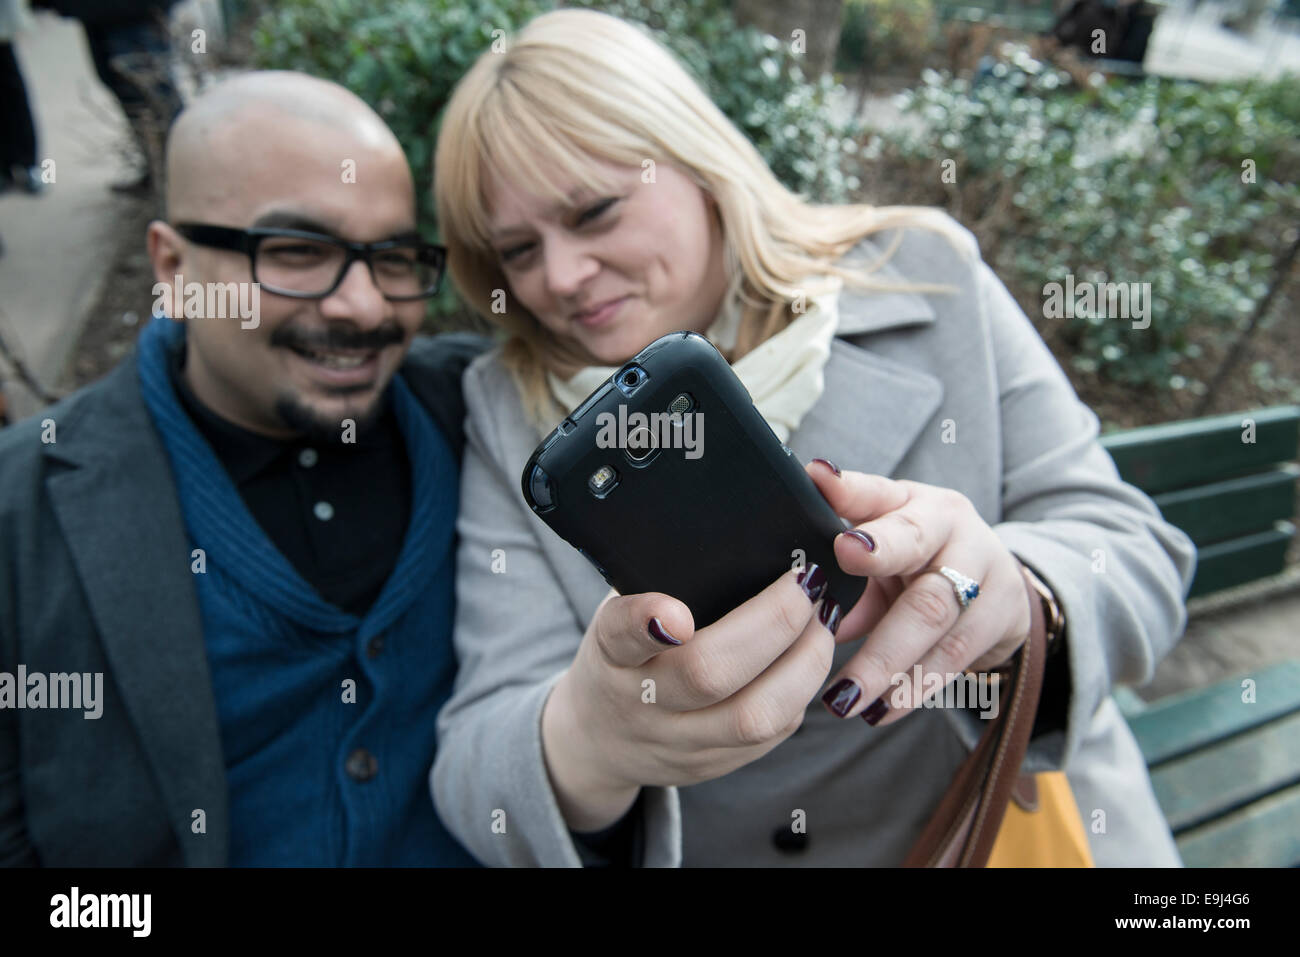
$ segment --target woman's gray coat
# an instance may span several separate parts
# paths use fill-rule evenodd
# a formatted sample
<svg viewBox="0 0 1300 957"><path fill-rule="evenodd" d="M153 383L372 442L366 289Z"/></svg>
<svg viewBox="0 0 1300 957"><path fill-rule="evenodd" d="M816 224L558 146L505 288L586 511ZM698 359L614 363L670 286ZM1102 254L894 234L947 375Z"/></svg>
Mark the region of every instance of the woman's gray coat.
<svg viewBox="0 0 1300 957"><path fill-rule="evenodd" d="M1025 769L1066 769L1099 866L1179 866L1180 859L1153 794L1141 755L1109 692L1115 684L1143 685L1182 633L1196 554L1190 538L1163 520L1148 496L1122 480L1098 440L1099 420L1081 401L1030 321L986 264L962 257L940 234L911 229L879 275L889 280L946 282L956 289L948 294L861 293L845 287L823 395L787 442L803 462L821 456L849 469L952 488L967 496L1009 549L1048 581L1065 611L1072 685L1067 727L1032 741ZM439 717L440 742L431 782L438 809L454 836L489 865L579 865L580 861L550 788L541 747L540 718L550 686L570 662L607 585L587 561L530 512L520 495L520 471L540 438L523 420L515 387L493 351L477 359L466 373L467 447L462 479L456 641L460 667L453 696ZM759 760L720 779L684 788L645 788L645 866L888 866L900 864L981 728L973 712L951 709L920 710L882 729L836 718L814 697L799 731ZM801 850L781 850L772 839L803 811L807 836ZM889 243L888 234L863 243L849 255L871 263ZM859 645L839 646L832 675Z"/></svg>

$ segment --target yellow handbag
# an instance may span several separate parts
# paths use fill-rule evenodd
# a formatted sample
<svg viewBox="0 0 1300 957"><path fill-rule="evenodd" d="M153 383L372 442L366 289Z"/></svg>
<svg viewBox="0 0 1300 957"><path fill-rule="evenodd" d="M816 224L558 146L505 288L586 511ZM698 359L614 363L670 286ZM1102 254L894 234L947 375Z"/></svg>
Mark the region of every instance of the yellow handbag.
<svg viewBox="0 0 1300 957"><path fill-rule="evenodd" d="M1056 771L1022 776L1013 792L987 862L986 867L1027 867L1086 868L1095 866L1089 847L1086 829L1064 772Z"/></svg>
<svg viewBox="0 0 1300 957"><path fill-rule="evenodd" d="M994 845L1003 832L1004 823L1012 805L1019 809L1012 795L1018 791L1023 797L1037 791L1035 776L1020 774L1037 708L1043 680L1046 642L1041 609L1031 627L1029 638L1013 658L1006 674L1008 686L998 717L990 722L975 748L957 770L948 789L903 863L904 867L986 867ZM1016 839L1015 846L1020 847L1026 843ZM991 678L1001 683L1002 674Z"/></svg>
<svg viewBox="0 0 1300 957"><path fill-rule="evenodd" d="M948 790L903 864L907 867L1093 867L1086 831L1064 772L1018 773L1027 749L1042 686L1046 653L1047 609L1056 617L1053 599L1041 602L1031 600L1031 635L1013 658L1014 665L1006 671L1009 686L1005 707L958 770ZM1035 580L1032 571L1024 570L1032 585Z"/></svg>

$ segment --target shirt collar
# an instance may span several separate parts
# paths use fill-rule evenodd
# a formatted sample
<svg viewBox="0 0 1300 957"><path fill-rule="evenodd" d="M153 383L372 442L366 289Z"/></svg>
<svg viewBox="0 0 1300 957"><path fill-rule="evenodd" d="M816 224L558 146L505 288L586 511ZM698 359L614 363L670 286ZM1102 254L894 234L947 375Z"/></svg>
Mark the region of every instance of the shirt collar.
<svg viewBox="0 0 1300 957"><path fill-rule="evenodd" d="M183 348L174 350L169 355L168 370L171 381L182 406L225 467L236 485L240 485L265 469L277 458L286 451L287 443L249 431L232 423L213 412L194 394L183 374L185 352Z"/></svg>
<svg viewBox="0 0 1300 957"><path fill-rule="evenodd" d="M282 457L312 444L298 439L279 440L256 433L230 422L211 410L196 396L183 375L185 351L183 346L170 351L167 367L170 379L183 408L226 469L237 487L269 468ZM384 409L369 429L358 432L356 444L318 449L322 456L368 448L393 440L396 428L391 399L391 389L387 389L381 399Z"/></svg>

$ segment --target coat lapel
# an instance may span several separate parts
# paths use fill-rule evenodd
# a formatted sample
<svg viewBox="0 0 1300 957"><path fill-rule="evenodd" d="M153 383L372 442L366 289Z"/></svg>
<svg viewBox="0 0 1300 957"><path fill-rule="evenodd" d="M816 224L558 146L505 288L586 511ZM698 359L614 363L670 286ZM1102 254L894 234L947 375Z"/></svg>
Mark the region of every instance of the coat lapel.
<svg viewBox="0 0 1300 957"><path fill-rule="evenodd" d="M79 403L58 424L57 440L45 453L72 468L53 468L46 486L75 564L117 686L149 760L188 866L223 866L228 850L228 806L223 753L186 535L169 464L140 394L135 360L120 364L97 403ZM192 811L205 810L207 834L192 833Z"/></svg>
<svg viewBox="0 0 1300 957"><path fill-rule="evenodd" d="M937 314L924 297L912 292L862 292L846 286L839 296L839 323L824 372L824 392L787 443L803 462L815 457L829 458L839 466L890 477L941 404L944 394L943 381L927 372L891 359L873 349L873 337L904 327L932 327ZM873 272L884 283L903 283L901 275L887 262ZM868 240L858 247L867 252L866 261L871 263L879 253Z"/></svg>
<svg viewBox="0 0 1300 957"><path fill-rule="evenodd" d="M806 416L787 444L804 463L815 457L829 458L843 468L891 477L941 403L944 392L941 381L926 372L907 367L844 340L836 339L824 371L826 386L822 396Z"/></svg>

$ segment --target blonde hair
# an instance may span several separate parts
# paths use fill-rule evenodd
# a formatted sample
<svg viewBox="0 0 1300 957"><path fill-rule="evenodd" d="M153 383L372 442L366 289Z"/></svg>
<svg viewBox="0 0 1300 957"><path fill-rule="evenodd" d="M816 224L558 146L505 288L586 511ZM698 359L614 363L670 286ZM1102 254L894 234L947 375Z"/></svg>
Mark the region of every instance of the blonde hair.
<svg viewBox="0 0 1300 957"><path fill-rule="evenodd" d="M503 314L492 310L493 291L509 288L491 243L486 186L491 177L516 184L525 176L556 200L567 201L563 188L535 172L545 166L591 188L610 188L591 159L640 168L645 160L672 165L714 198L721 216L730 295L740 298L742 321L728 361L734 361L788 325L794 300L819 293L818 280L836 277L863 290L947 291L943 285L879 283L870 273L892 255L902 232L877 264L847 270L835 263L865 236L891 228L920 227L939 231L968 253L970 244L937 208L811 205L782 185L747 138L724 115L670 53L638 28L613 16L587 10L564 9L537 16L509 41L505 53L485 51L457 86L446 109L436 148L434 183L438 217L453 282L475 310L507 333L501 358L518 385L526 415L539 424L552 415L545 371L575 362L576 355L515 302Z"/></svg>

